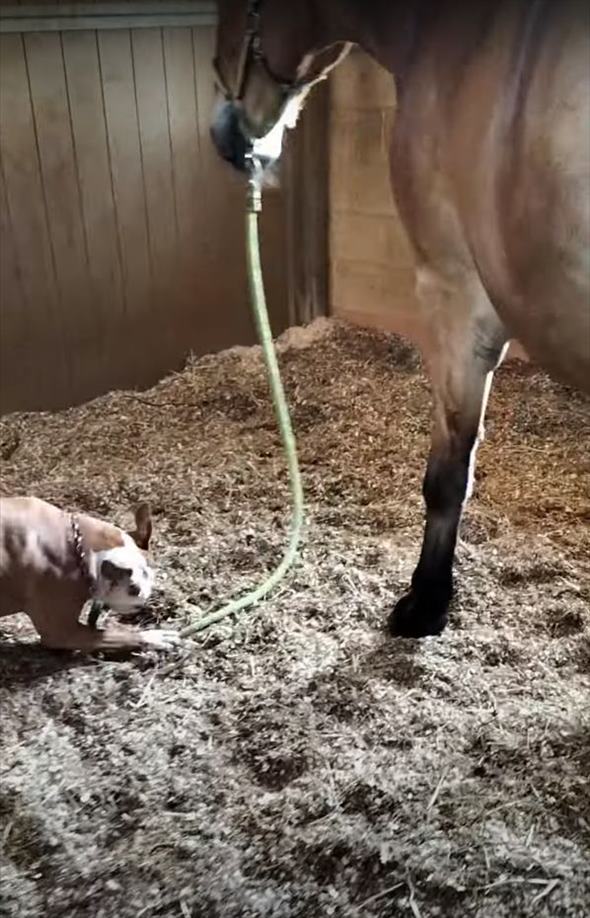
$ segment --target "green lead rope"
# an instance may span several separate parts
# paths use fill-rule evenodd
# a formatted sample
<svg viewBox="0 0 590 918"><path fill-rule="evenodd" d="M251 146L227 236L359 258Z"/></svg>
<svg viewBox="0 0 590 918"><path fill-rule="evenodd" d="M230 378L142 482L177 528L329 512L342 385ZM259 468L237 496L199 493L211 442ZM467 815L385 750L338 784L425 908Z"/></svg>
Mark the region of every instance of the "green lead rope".
<svg viewBox="0 0 590 918"><path fill-rule="evenodd" d="M229 617L258 603L281 582L295 561L299 547L304 519L304 498L295 439L277 359L268 315L261 264L258 216L261 209L261 185L259 179L259 171L255 169L251 175L246 220L247 252L247 263L250 295L258 336L262 349L271 396L288 467L292 504L292 512L289 541L281 562L271 574L253 590L210 613L184 628L180 633L182 638L190 637Z"/></svg>

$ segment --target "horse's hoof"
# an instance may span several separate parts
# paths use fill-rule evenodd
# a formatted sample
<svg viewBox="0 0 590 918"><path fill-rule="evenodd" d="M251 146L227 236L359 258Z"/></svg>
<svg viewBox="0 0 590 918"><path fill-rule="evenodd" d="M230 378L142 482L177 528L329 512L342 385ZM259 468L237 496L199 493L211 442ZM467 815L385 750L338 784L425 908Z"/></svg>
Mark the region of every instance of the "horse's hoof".
<svg viewBox="0 0 590 918"><path fill-rule="evenodd" d="M448 621L447 604L423 594L419 595L411 591L400 599L391 614L388 621L388 629L392 635L407 638L419 638L440 634L444 629Z"/></svg>

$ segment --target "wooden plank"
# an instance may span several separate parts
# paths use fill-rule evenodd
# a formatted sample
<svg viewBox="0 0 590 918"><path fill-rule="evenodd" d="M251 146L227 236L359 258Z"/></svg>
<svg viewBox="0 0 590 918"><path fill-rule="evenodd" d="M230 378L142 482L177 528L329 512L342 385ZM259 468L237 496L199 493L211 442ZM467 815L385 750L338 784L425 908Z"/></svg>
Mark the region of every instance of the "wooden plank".
<svg viewBox="0 0 590 918"><path fill-rule="evenodd" d="M203 204L204 186L201 158L201 139L199 134L192 33L187 29L165 29L164 34L164 49L175 205L178 233L179 258L182 282L180 293L180 310L178 316L177 333L183 336L190 350L198 344L195 321L196 311L203 300L207 285L206 273L211 261L208 227L209 220Z"/></svg>
<svg viewBox="0 0 590 918"><path fill-rule="evenodd" d="M335 69L331 77L331 103L334 111L382 111L395 108L396 100L394 81L390 73L383 68L367 55L356 49Z"/></svg>
<svg viewBox="0 0 590 918"><path fill-rule="evenodd" d="M245 179L221 160L210 139L210 122L216 99L215 80L211 64L215 49L215 33L213 29L193 29L199 123L204 192L202 203L209 221L209 233L214 281L209 279L207 291L199 311L199 330L207 329L211 349L228 346L228 329L232 328L232 337L245 343L256 341L251 316L245 266L244 212L246 193ZM289 305L285 190L266 190L261 221L261 254L272 327L277 334L288 325L288 309Z"/></svg>
<svg viewBox="0 0 590 918"><path fill-rule="evenodd" d="M354 53L333 76L332 96L333 104L330 134L330 212L331 304L334 315L362 324L379 327L405 334L419 342L424 328L415 292L413 255L394 203L389 171L389 147L395 109L395 94L390 77L364 54Z"/></svg>
<svg viewBox="0 0 590 918"><path fill-rule="evenodd" d="M200 206L207 215L209 225L208 232L211 260L204 266L210 277L204 279L206 284L195 318L194 337L201 332L206 338L206 350L214 350L226 346L228 341L228 328L232 327L232 337L245 343L254 343L255 336L250 316L246 278L243 216L244 212L245 188L244 180L220 159L210 139L209 127L216 96L215 84L211 66L215 43L215 34L213 29L192 29L193 41L200 141L203 190ZM263 257L267 247L263 243Z"/></svg>
<svg viewBox="0 0 590 918"><path fill-rule="evenodd" d="M12 215L12 235L16 256L20 267L23 295L31 311L32 340L31 347L39 358L35 376L39 404L47 407L66 402L70 397L71 389L61 317L57 310L57 290L55 268L47 224L47 210L40 168L23 43L20 36L0 36L0 133L7 205ZM13 389L16 400L20 387L19 382L15 379Z"/></svg>
<svg viewBox="0 0 590 918"><path fill-rule="evenodd" d="M133 381L128 360L129 348L126 333L126 320L117 216L115 209L96 34L88 32L80 33L67 32L63 36L63 48L74 145L88 258L89 282L100 335L97 346L100 351L103 383L116 387L130 385Z"/></svg>
<svg viewBox="0 0 590 918"><path fill-rule="evenodd" d="M0 157L0 302L2 309L2 316L0 340L0 414L10 410L15 393L16 382L25 407L34 406L34 393L31 388L33 381L31 372L29 347L30 335L28 307L25 298L15 245L11 216L7 199L2 162Z"/></svg>
<svg viewBox="0 0 590 918"><path fill-rule="evenodd" d="M393 211L389 216L358 213L351 211L335 210L330 216L332 248L336 258L340 260L363 261L386 270L394 266L398 267L403 266L412 272L415 264L412 248L397 213Z"/></svg>
<svg viewBox="0 0 590 918"><path fill-rule="evenodd" d="M27 306L15 244L12 220L7 198L3 164L0 156L0 279L2 293L0 299L2 303L2 345L9 338L13 348L22 348L27 341L31 331Z"/></svg>
<svg viewBox="0 0 590 918"><path fill-rule="evenodd" d="M216 4L207 0L186 0L182 2L167 2L159 0L159 2L79 3L13 4L0 3L0 33L16 33L58 31L146 28L182 26L214 26L217 19Z"/></svg>
<svg viewBox="0 0 590 918"><path fill-rule="evenodd" d="M404 268L393 268L387 273L364 263L342 262L335 260L332 265L332 314L336 317L362 325L379 328L405 335L418 344L423 340L425 324L415 296L413 273Z"/></svg>
<svg viewBox="0 0 590 918"><path fill-rule="evenodd" d="M123 275L123 286L127 318L125 336L130 343L129 352L130 371L137 385L154 378L149 369L149 359L143 339L154 319L146 211L137 109L135 97L130 33L118 31L99 32L98 40L114 198L116 210Z"/></svg>
<svg viewBox="0 0 590 918"><path fill-rule="evenodd" d="M352 111L335 112L331 120L330 161L330 207L334 209L387 216L393 214L393 196L389 171L388 154L394 113L385 111Z"/></svg>
<svg viewBox="0 0 590 918"><path fill-rule="evenodd" d="M12 0L0 0L0 9L3 15L20 15L33 17L58 15L69 16L79 16L100 14L106 16L132 15L142 16L146 15L153 16L162 13L167 15L174 14L181 16L195 13L208 14L216 18L217 13L215 0L119 0L113 3L106 0L90 0L90 2L68 2L68 0L49 0L43 3L22 0L16 3Z"/></svg>
<svg viewBox="0 0 590 918"><path fill-rule="evenodd" d="M413 314L420 310L414 291L414 274L404 266L400 267L391 266L386 272L381 267L362 262L334 260L332 267L332 283L334 312L344 308L349 311L361 309L365 312L375 313L381 311L384 315L389 317L397 311L404 313L408 312Z"/></svg>
<svg viewBox="0 0 590 918"><path fill-rule="evenodd" d="M328 203L329 123L329 94L326 83L316 88L308 103L296 131L288 135L286 164L288 206L288 233L287 252L290 268L290 295L289 324L307 323L317 316L327 314L329 299L329 236Z"/></svg>
<svg viewBox="0 0 590 918"><path fill-rule="evenodd" d="M31 34L24 37L45 199L47 203L48 222L59 294L59 304L68 347L66 358L71 368L74 401L81 402L92 395L103 377L100 350L96 346L102 335L94 307L85 235L81 211L80 192L74 152L62 49L60 36L55 34Z"/></svg>
<svg viewBox="0 0 590 918"><path fill-rule="evenodd" d="M161 30L132 31L132 49L143 177L145 193L151 280L153 291L154 311L151 318L152 341L159 343L152 353L155 368L163 372L172 365L177 356L175 320L182 298L182 282L179 278L180 268L178 230L172 174L172 164L167 92Z"/></svg>
<svg viewBox="0 0 590 918"><path fill-rule="evenodd" d="M286 200L285 181L278 190L269 189L265 193L264 205L260 220L261 256L268 302L271 326L275 336L289 326L289 304L288 237L286 219ZM243 224L244 220L244 198L243 193L239 203L237 213L241 230L240 246L245 247ZM251 314L251 305L247 296L246 278L242 282L247 301L247 313Z"/></svg>
<svg viewBox="0 0 590 918"><path fill-rule="evenodd" d="M245 181L221 161L211 142L209 128L215 93L211 63L215 37L213 28L134 33L134 56L130 34L120 30L82 33L28 35L33 111L22 36L2 36L0 51L0 102L1 156L6 178L6 207L2 201L2 289L1 320L10 327L4 338L11 350L4 364L2 409L62 407L119 386L145 386L180 364L190 350L200 353L255 340L246 285L244 233ZM286 325L288 300L285 211L285 189L266 194L262 230L263 263L273 326L279 332ZM33 390L30 398L20 372L23 361L16 357L19 340L34 371L27 376ZM17 326L27 315L30 309L30 329ZM96 373L89 373L92 354L96 359ZM68 370L75 370L75 385L70 385Z"/></svg>

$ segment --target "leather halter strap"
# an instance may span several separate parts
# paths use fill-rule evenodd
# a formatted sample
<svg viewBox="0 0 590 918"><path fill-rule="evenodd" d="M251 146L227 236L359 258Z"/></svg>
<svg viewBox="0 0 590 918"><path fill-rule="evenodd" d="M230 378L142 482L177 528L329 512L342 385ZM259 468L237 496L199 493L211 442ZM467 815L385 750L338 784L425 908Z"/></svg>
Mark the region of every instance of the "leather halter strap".
<svg viewBox="0 0 590 918"><path fill-rule="evenodd" d="M228 82L224 76L221 67L219 58L215 58L213 64L219 85L227 100L233 102L241 102L245 94L250 67L254 62L261 67L271 82L277 86L285 97L290 95L302 87L303 83L297 80L286 80L274 73L267 60L262 47L260 32L260 19L263 0L249 0L247 8L246 27L242 41L238 63L238 67L233 87Z"/></svg>

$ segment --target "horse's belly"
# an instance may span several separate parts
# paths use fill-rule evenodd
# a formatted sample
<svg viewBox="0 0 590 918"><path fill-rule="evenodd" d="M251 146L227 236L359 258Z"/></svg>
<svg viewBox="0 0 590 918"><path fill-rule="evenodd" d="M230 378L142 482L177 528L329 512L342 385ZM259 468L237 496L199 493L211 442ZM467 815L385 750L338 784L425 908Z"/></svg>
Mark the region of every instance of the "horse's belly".
<svg viewBox="0 0 590 918"><path fill-rule="evenodd" d="M392 172L398 207L420 263L456 284L463 277L467 289L476 270L495 309L512 337L519 339L534 360L557 377L580 388L590 389L590 64L590 40L587 17L577 0L567 0L550 8L552 17L525 48L522 38L523 5L498 3L499 12L484 42L476 45L466 64L458 39L446 56L441 51L449 27L443 22L407 77L400 95L392 151Z"/></svg>
<svg viewBox="0 0 590 918"><path fill-rule="evenodd" d="M545 166L537 169L529 162L512 181L505 183L504 196L497 199L495 212L484 209L467 217L465 230L478 270L491 300L510 333L522 343L533 360L564 381L583 389L590 389L590 174Z"/></svg>
<svg viewBox="0 0 590 918"><path fill-rule="evenodd" d="M508 290L501 300L495 299L492 291L491 299L511 336L518 339L534 362L562 381L585 391L590 391L590 291L588 287L580 289L552 278L542 293L539 288L544 272L539 271L539 283L530 290Z"/></svg>
<svg viewBox="0 0 590 918"><path fill-rule="evenodd" d="M496 103L487 115L496 119L497 130L482 131L473 152L478 164L476 169L462 173L470 178L457 180L462 185L461 214L467 239L490 298L510 332L521 341L533 359L564 380L583 389L590 389L590 130L590 35L572 31L573 25L566 23L569 28L539 54L534 77L527 83L520 109L512 111L507 128L499 80Z"/></svg>

